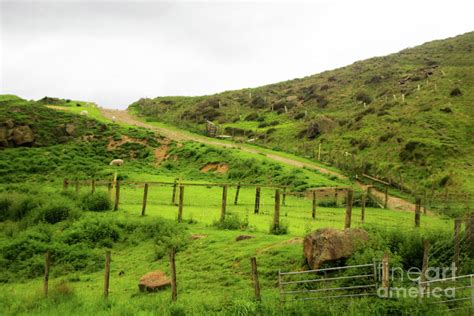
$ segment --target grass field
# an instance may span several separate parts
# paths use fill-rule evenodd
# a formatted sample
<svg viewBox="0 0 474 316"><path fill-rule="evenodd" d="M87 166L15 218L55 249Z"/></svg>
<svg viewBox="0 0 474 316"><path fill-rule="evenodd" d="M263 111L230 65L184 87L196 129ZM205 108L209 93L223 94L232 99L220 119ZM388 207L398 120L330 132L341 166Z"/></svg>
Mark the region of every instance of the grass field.
<svg viewBox="0 0 474 316"><path fill-rule="evenodd" d="M336 204L333 196L318 199L316 218L312 219L312 199L287 194L285 205L281 206L281 235L270 234L270 228L273 218L275 189L262 188L260 214L254 214L255 187L241 187L238 204L234 206L235 186L228 190L226 220L220 224L222 187L186 186L184 194L183 223L177 224L178 207L171 202L172 186L149 186L146 216L141 216L143 187L130 182L161 181L172 182L177 178L184 182L273 184L288 186L288 190L301 192L309 188L325 186L352 186L351 181L304 168L296 168L272 160L268 155L277 154L303 161L308 160L259 148L260 155L227 148L190 142L169 145L169 159L157 164L153 152L162 145L159 136L143 129L123 128L117 124L102 124L88 118L50 110L33 103L22 103L21 99L16 99L17 105L6 105L1 114L5 119L12 117L10 109L15 109L13 119L30 124L41 142L32 147L9 147L2 151L2 176L0 185L0 314L79 315L91 314L138 315L298 315L385 314L407 312L414 314L447 314L446 305L434 309L416 300L388 300L376 299L335 300L280 304L278 289L278 271L295 271L309 269L302 252L302 239L308 233L319 228L343 228L345 216L344 192L340 192ZM360 190L354 186L354 203L351 227L363 227L371 234L368 244L348 258L326 264L332 266L372 263L388 251L393 266L406 268L421 265L424 239L431 240L434 250L429 264L443 266L451 263L453 255L453 220L443 215L422 215L420 228L414 228L414 212L388 210L367 206L364 225L360 219ZM139 293L137 283L141 276L148 272L159 269L169 274L168 247L177 247L178 302L171 303L169 289L152 294ZM90 186L81 185L79 194L75 194L74 179L109 179L116 171L121 179L120 203L118 212L110 212L109 195L106 186L98 186L95 194L90 194ZM111 285L109 300L102 299L104 253L109 248L112 252ZM43 298L42 281L44 254L47 249L53 252L49 298ZM262 292L262 303L254 301L249 259L254 255L257 259ZM57 127L75 121L77 133L57 143L54 137ZM227 173L202 172L203 165L226 161L230 167ZM125 144L123 148L107 150L111 140L120 141L124 135L148 144ZM474 265L467 255L467 245L462 243L463 274L472 272ZM110 159L122 157L127 161L121 168L109 166ZM94 106L88 114L100 120L106 121ZM62 192L63 178L72 179L67 192ZM76 114L85 107L63 106ZM254 238L236 242L238 235L249 235ZM92 129L95 140L81 138ZM93 212L94 202L107 202Z"/></svg>
<svg viewBox="0 0 474 316"><path fill-rule="evenodd" d="M142 275L152 270L170 271L167 256L157 260L155 253L155 244L152 240L136 243L118 244L112 250L111 287L109 301L104 301L101 297L103 282L103 272L85 273L79 271L56 277L53 264L50 299L44 299L41 294L42 278L36 278L20 283L0 284L3 313L31 313L48 315L73 314L169 314L173 315L215 313L246 315L277 312L274 306L278 302L277 271L301 270L304 266L301 239L305 233L320 227L343 228L344 207L318 207L316 220L311 220L311 199L287 196L286 205L281 207L282 221L288 224L288 234L276 236L268 233L273 213L273 190L262 189L260 215L253 214L254 190L249 188L241 188L239 205L233 205L234 189L229 190L228 216L237 215L248 220L249 225L246 230L221 230L213 226L220 216L221 188L186 187L182 226L189 235L202 235L200 239L192 240L186 249L177 254L178 303L170 305L170 291L164 291L154 294L143 294L138 291L137 282ZM101 214L85 213L86 218L97 216L114 220L152 222L161 217L175 221L177 217L177 206L171 204L172 187L149 187L146 217L140 217L143 188L124 184L121 186L120 211ZM400 233L413 233L413 214L408 212L366 208L366 227L376 227L383 231L396 231ZM302 315L308 307L334 314L350 311L377 313L371 306L371 300L361 299L333 305L328 302L314 302L287 304L285 308L290 313L293 309ZM424 234L434 234L440 231L450 231L453 221L433 216L423 216L420 232ZM262 289L263 303L259 305L254 301L249 258L257 256ZM360 209L355 207L353 211L353 226L361 226L359 218ZM252 235L252 239L236 242L235 238L242 234ZM60 183L43 188L51 192L60 189ZM105 187L97 187L98 191L107 191ZM90 188L82 187L81 191L86 192Z"/></svg>

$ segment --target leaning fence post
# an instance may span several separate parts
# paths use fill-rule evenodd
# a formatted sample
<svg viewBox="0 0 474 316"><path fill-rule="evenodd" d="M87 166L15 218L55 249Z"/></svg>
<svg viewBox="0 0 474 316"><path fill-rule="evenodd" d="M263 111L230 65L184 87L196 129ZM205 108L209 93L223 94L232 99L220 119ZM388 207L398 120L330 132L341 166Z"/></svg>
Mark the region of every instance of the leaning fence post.
<svg viewBox="0 0 474 316"><path fill-rule="evenodd" d="M45 297L48 297L49 285L49 279L50 261L50 251L47 251L45 254L44 274L44 282L43 286L44 294Z"/></svg>
<svg viewBox="0 0 474 316"><path fill-rule="evenodd" d="M220 220L222 223L225 219L226 208L227 200L227 195L228 187L227 185L223 185L222 197L221 214Z"/></svg>
<svg viewBox="0 0 474 316"><path fill-rule="evenodd" d="M141 216L144 216L145 214L147 203L148 187L148 183L145 183L144 186L144 192L143 196L142 209Z"/></svg>
<svg viewBox="0 0 474 316"><path fill-rule="evenodd" d="M459 268L459 264L460 246L460 236L461 224L461 220L460 218L456 218L454 222L454 256L453 261L456 268Z"/></svg>
<svg viewBox="0 0 474 316"><path fill-rule="evenodd" d="M255 297L257 301L261 301L260 286L258 277L257 264L256 257L252 257L251 259L252 275L253 282L255 294Z"/></svg>
<svg viewBox="0 0 474 316"><path fill-rule="evenodd" d="M474 226L474 218L473 214L469 214L467 215L466 226L467 239L468 247L468 252L470 257L473 258L474 258L474 240L473 236Z"/></svg>
<svg viewBox="0 0 474 316"><path fill-rule="evenodd" d="M63 182L63 189L65 192L68 188L68 184L69 185L68 179L64 179Z"/></svg>
<svg viewBox="0 0 474 316"><path fill-rule="evenodd" d="M422 269L420 279L421 280L420 293L421 297L423 297L425 293L427 286L426 282L427 280L427 273L429 261L430 244L429 240L424 240L423 245L424 249L423 254Z"/></svg>
<svg viewBox="0 0 474 316"><path fill-rule="evenodd" d="M91 182L91 192L92 194L95 193L96 187L95 179L92 179Z"/></svg>
<svg viewBox="0 0 474 316"><path fill-rule="evenodd" d="M176 195L177 185L177 181L175 178L173 185L172 197L171 202L174 205L176 205Z"/></svg>
<svg viewBox="0 0 474 316"><path fill-rule="evenodd" d="M117 211L119 207L120 191L120 181L118 180L116 181L115 190L115 194L114 209L112 210Z"/></svg>
<svg viewBox="0 0 474 316"><path fill-rule="evenodd" d="M361 223L364 224L365 224L365 214L366 200L367 196L364 192L361 197Z"/></svg>
<svg viewBox="0 0 474 316"><path fill-rule="evenodd" d="M234 205L237 205L238 203L239 194L241 186L240 182L237 184L235 197L234 201Z"/></svg>
<svg viewBox="0 0 474 316"><path fill-rule="evenodd" d="M384 209L387 209L388 205L388 185L385 185L384 194L385 194L384 201Z"/></svg>
<svg viewBox="0 0 474 316"><path fill-rule="evenodd" d="M420 226L420 214L421 216L420 207L421 201L418 197L416 200L415 211L415 227L419 228Z"/></svg>
<svg viewBox="0 0 474 316"><path fill-rule="evenodd" d="M183 206L184 196L184 187L185 186L181 185L179 187L179 198L178 215L178 222L181 223L182 221Z"/></svg>
<svg viewBox="0 0 474 316"><path fill-rule="evenodd" d="M316 217L316 209L317 205L316 196L316 192L314 189L312 192L312 219L315 219Z"/></svg>
<svg viewBox="0 0 474 316"><path fill-rule="evenodd" d="M259 213L260 205L260 197L261 189L260 187L256 187L255 204L255 206L254 213L257 214Z"/></svg>
<svg viewBox="0 0 474 316"><path fill-rule="evenodd" d="M170 260L171 280L171 284L172 300L174 303L177 299L177 289L176 272L175 255L176 251L174 247L170 249Z"/></svg>
<svg viewBox="0 0 474 316"><path fill-rule="evenodd" d="M279 223L280 213L280 190L276 188L275 195L274 216L273 221L273 232L275 232L279 230L280 222Z"/></svg>
<svg viewBox="0 0 474 316"><path fill-rule="evenodd" d="M103 291L104 298L108 298L109 294L110 274L110 270L111 254L110 250L107 250L105 256L105 264L104 283L104 293Z"/></svg>
<svg viewBox="0 0 474 316"><path fill-rule="evenodd" d="M345 215L345 224L344 229L350 228L351 226L352 207L353 199L353 191L354 190L351 189L347 190L346 212Z"/></svg>
<svg viewBox="0 0 474 316"><path fill-rule="evenodd" d="M382 259L382 288L384 289L384 293L386 297L389 297L390 286L389 271L389 256L387 252L385 252Z"/></svg>

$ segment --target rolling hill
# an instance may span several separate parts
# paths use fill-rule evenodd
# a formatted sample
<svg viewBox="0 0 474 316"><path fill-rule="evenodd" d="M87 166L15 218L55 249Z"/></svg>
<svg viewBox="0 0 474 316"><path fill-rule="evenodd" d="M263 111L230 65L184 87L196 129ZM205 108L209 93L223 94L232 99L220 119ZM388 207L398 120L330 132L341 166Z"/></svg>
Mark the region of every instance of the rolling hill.
<svg viewBox="0 0 474 316"><path fill-rule="evenodd" d="M423 194L427 192L451 192L474 193L474 163L472 158L474 153L474 31L452 38L434 41L389 55L356 62L348 66L301 78L260 87L224 92L208 96L186 97L178 96L139 100L129 106L129 111L152 121L161 121L194 131L205 133L207 119L218 125L220 135L232 136L235 141L250 142L266 147L318 159L318 150L320 145L320 161L342 169L351 175L366 173L378 176L390 182L394 186L416 194Z"/></svg>

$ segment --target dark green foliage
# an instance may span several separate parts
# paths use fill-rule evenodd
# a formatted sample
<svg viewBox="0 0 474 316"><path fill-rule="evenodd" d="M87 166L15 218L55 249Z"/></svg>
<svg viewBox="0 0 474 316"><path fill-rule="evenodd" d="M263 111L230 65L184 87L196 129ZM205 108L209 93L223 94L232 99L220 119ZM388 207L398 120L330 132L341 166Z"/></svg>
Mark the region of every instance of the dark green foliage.
<svg viewBox="0 0 474 316"><path fill-rule="evenodd" d="M288 234L289 230L287 221L281 220L278 226L279 227L274 227L272 222L270 225L269 233L275 235L284 235Z"/></svg>
<svg viewBox="0 0 474 316"><path fill-rule="evenodd" d="M461 92L460 88L456 87L457 88L452 89L450 93L450 96L453 97L462 96L462 90Z"/></svg>
<svg viewBox="0 0 474 316"><path fill-rule="evenodd" d="M63 234L61 241L69 245L84 243L92 247L111 247L113 243L118 241L120 237L120 230L116 222L109 219L94 218L76 222Z"/></svg>
<svg viewBox="0 0 474 316"><path fill-rule="evenodd" d="M358 101L368 104L370 104L372 102L372 98L365 92L360 91L355 95L355 99Z"/></svg>
<svg viewBox="0 0 474 316"><path fill-rule="evenodd" d="M250 114L245 117L245 120L248 121L256 121L260 118L258 114L254 112Z"/></svg>
<svg viewBox="0 0 474 316"><path fill-rule="evenodd" d="M13 192L6 193L0 194L0 221L8 220L19 221L30 213L30 211L38 207L41 203L41 201L33 196L26 195Z"/></svg>
<svg viewBox="0 0 474 316"><path fill-rule="evenodd" d="M108 194L104 192L97 192L93 193L88 193L82 196L82 208L85 210L98 212L110 210L112 205L111 199L110 198Z"/></svg>
<svg viewBox="0 0 474 316"><path fill-rule="evenodd" d="M44 205L37 209L34 216L36 220L44 221L51 224L57 223L77 216L76 207L70 200L57 198L46 203Z"/></svg>
<svg viewBox="0 0 474 316"><path fill-rule="evenodd" d="M249 224L248 219L249 218L242 219L236 214L231 213L227 213L225 218L224 221L216 221L213 225L220 229L231 230L245 230L247 229Z"/></svg>

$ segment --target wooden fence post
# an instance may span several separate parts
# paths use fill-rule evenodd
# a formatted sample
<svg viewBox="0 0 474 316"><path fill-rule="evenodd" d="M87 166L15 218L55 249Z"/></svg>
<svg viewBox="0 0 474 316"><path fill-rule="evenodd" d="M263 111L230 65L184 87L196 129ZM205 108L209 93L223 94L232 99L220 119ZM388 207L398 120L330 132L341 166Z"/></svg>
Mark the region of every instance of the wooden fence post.
<svg viewBox="0 0 474 316"><path fill-rule="evenodd" d="M171 204L176 205L176 196L177 184L177 180L175 179L173 184L173 188L172 195Z"/></svg>
<svg viewBox="0 0 474 316"><path fill-rule="evenodd" d="M96 189L96 186L95 179L92 179L91 182L91 192L92 194L95 193Z"/></svg>
<svg viewBox="0 0 474 316"><path fill-rule="evenodd" d="M222 197L221 214L220 220L222 223L225 219L226 207L227 202L227 198L228 186L226 185L223 186Z"/></svg>
<svg viewBox="0 0 474 316"><path fill-rule="evenodd" d="M384 290L384 294L388 297L389 297L390 285L390 277L389 260L389 256L387 252L385 252L382 259L382 287Z"/></svg>
<svg viewBox="0 0 474 316"><path fill-rule="evenodd" d="M424 240L423 245L424 249L423 254L422 269L420 278L421 282L426 282L427 280L427 273L429 262L429 258L430 244L429 240ZM420 286L420 292L422 298L427 287L426 284Z"/></svg>
<svg viewBox="0 0 474 316"><path fill-rule="evenodd" d="M68 184L69 185L68 179L64 179L63 182L63 189L65 192L68 188Z"/></svg>
<svg viewBox="0 0 474 316"><path fill-rule="evenodd" d="M44 282L43 286L44 294L45 297L48 297L49 287L49 279L50 261L50 251L47 251L45 254L44 274Z"/></svg>
<svg viewBox="0 0 474 316"><path fill-rule="evenodd" d="M454 256L453 261L456 268L459 268L459 264L460 246L460 236L461 224L461 220L460 218L456 218L454 222Z"/></svg>
<svg viewBox="0 0 474 316"><path fill-rule="evenodd" d="M314 189L312 192L312 219L314 220L316 217L316 209L317 205L316 196L316 192Z"/></svg>
<svg viewBox="0 0 474 316"><path fill-rule="evenodd" d="M273 221L273 230L274 232L279 230L280 224L280 220L279 222L280 216L280 190L276 188L275 195L274 216Z"/></svg>
<svg viewBox="0 0 474 316"><path fill-rule="evenodd" d="M425 189L423 199L423 214L426 215L427 215L427 193Z"/></svg>
<svg viewBox="0 0 474 316"><path fill-rule="evenodd" d="M184 196L184 187L185 186L181 185L179 187L179 198L178 215L178 222L181 223L182 221L183 206Z"/></svg>
<svg viewBox="0 0 474 316"><path fill-rule="evenodd" d="M257 266L257 262L255 257L253 257L251 258L252 276L255 294L255 297L257 301L261 301L260 286L258 276Z"/></svg>
<svg viewBox="0 0 474 316"><path fill-rule="evenodd" d="M145 214L147 203L148 187L148 183L145 183L144 186L144 192L143 196L142 209L141 216L144 216Z"/></svg>
<svg viewBox="0 0 474 316"><path fill-rule="evenodd" d="M387 209L388 205L388 185L385 185L384 195L385 193L384 202L384 209Z"/></svg>
<svg viewBox="0 0 474 316"><path fill-rule="evenodd" d="M468 247L468 252L470 257L473 258L474 258L474 240L473 236L474 230L474 218L473 214L469 214L467 215L466 226L467 239Z"/></svg>
<svg viewBox="0 0 474 316"><path fill-rule="evenodd" d="M336 188L333 190L335 191L334 194L334 199L335 207L339 206L338 205L338 189Z"/></svg>
<svg viewBox="0 0 474 316"><path fill-rule="evenodd" d="M287 192L287 188L286 185L283 189L283 194L282 205L285 206L286 206L286 198Z"/></svg>
<svg viewBox="0 0 474 316"><path fill-rule="evenodd" d="M420 219L421 215L420 208L421 201L418 197L416 200L415 211L415 227L419 228L420 226Z"/></svg>
<svg viewBox="0 0 474 316"><path fill-rule="evenodd" d="M175 256L176 252L175 248L171 248L170 253L170 260L171 280L171 284L172 300L174 303L177 299L177 288L176 273Z"/></svg>
<svg viewBox="0 0 474 316"><path fill-rule="evenodd" d="M110 270L111 254L110 250L107 250L105 256L105 264L104 283L104 290L103 294L106 299L108 298L109 294L110 274Z"/></svg>
<svg viewBox="0 0 474 316"><path fill-rule="evenodd" d="M120 181L118 180L116 181L115 190L115 198L113 211L117 211L119 207L120 193Z"/></svg>
<svg viewBox="0 0 474 316"><path fill-rule="evenodd" d="M345 224L344 229L350 228L351 226L352 207L353 199L353 191L354 190L351 189L347 190L346 209L345 220Z"/></svg>
<svg viewBox="0 0 474 316"><path fill-rule="evenodd" d="M261 189L260 187L256 187L255 204L255 206L254 213L257 214L259 213L260 205L260 197Z"/></svg>
<svg viewBox="0 0 474 316"><path fill-rule="evenodd" d="M367 197L366 193L363 193L361 197L361 223L364 224L365 224L365 213L366 201Z"/></svg>
<svg viewBox="0 0 474 316"><path fill-rule="evenodd" d="M237 205L238 203L239 194L241 186L240 181L237 185L236 190L234 202L234 205Z"/></svg>

